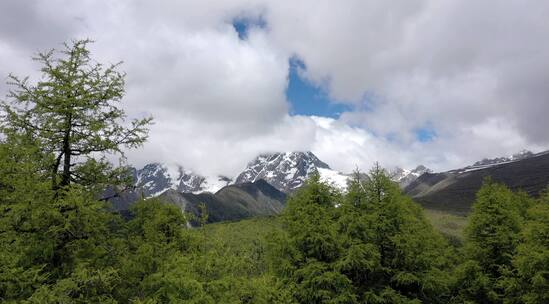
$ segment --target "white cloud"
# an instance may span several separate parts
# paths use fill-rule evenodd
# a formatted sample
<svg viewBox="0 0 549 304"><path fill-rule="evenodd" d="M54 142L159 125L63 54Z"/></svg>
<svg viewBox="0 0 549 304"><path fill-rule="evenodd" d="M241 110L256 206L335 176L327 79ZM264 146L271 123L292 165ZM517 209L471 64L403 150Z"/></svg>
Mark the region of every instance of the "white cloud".
<svg viewBox="0 0 549 304"><path fill-rule="evenodd" d="M299 5L277 2L269 6L268 20L272 25L271 38L284 49L295 52L307 65L306 76L311 80L327 86L331 95L335 98L358 106L358 111L344 114L342 119L348 123L365 127L379 135L394 139L399 143L387 148L420 146L416 160L441 168L462 165L481 156L493 156L512 153L523 148L544 149L549 143L549 120L545 119L549 109L549 87L545 83L549 75L549 21L546 17L549 12L549 4L542 1L486 1L476 2L420 0L407 2L379 1L351 1L344 4L319 1L301 1ZM432 127L438 135L434 142L420 144L413 131L426 126ZM468 132L470 128L487 131L483 127L493 121L504 121L506 126L491 130L498 133L499 142L481 133ZM473 144L478 146L472 149L462 149Z"/></svg>
<svg viewBox="0 0 549 304"><path fill-rule="evenodd" d="M101 63L124 60L123 68L128 74L125 104L130 115L152 114L156 119L149 141L142 150L129 152L130 160L138 164L150 161L176 162L204 173L234 174L259 152L288 150L311 150L337 170L350 171L356 166L365 169L375 161L388 165L414 166L423 163L436 169L448 169L470 163L480 158L512 153L524 148L543 149L549 142L549 101L549 38L549 5L543 1L484 1L478 2L421 0L403 1L259 1L241 0L219 1L54 1L48 2L7 0L0 4L0 78L11 72L21 75L39 75L29 57L38 50L59 46L61 42L74 38L94 38L93 53ZM325 86L332 98L355 105L356 111L345 113L339 120L301 116L288 117L289 106L285 98L289 58L296 55L308 66L303 74L309 80ZM241 41L230 23L235 17L261 17L267 24L265 29L252 29L246 41ZM417 140L415 130L428 126L437 132L433 141L424 143ZM3 96L7 86L0 84L0 92Z"/></svg>

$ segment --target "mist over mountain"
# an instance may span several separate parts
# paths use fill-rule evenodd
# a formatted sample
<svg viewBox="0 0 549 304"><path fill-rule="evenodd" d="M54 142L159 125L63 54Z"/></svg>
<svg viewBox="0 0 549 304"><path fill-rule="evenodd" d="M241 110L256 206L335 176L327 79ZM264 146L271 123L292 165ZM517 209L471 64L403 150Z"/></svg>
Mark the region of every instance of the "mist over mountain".
<svg viewBox="0 0 549 304"><path fill-rule="evenodd" d="M177 205L184 211L199 216L199 203L205 203L210 214L209 221L235 220L253 216L263 216L276 214L281 211L286 199L286 195L302 187L311 174L318 172L322 180L337 187L342 191L346 188L348 176L333 170L311 152L285 152L281 153L262 154L250 162L246 168L234 178L222 176L202 176L180 166L175 168L159 163L146 164L142 169L132 169L134 181L134 189L115 196L112 189L104 193L106 197L114 196L110 200L116 210L122 211L127 209L140 198L151 198L156 197L167 202Z"/></svg>

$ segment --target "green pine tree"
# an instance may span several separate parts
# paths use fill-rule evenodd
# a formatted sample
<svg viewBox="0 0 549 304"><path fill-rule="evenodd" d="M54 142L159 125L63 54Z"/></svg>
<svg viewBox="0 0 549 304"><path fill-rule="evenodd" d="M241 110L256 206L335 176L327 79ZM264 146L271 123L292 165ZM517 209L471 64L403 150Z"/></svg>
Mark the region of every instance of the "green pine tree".
<svg viewBox="0 0 549 304"><path fill-rule="evenodd" d="M478 192L466 231L466 238L464 248L464 261L458 268L456 272L458 299L462 301L471 301L475 303L503 303L506 298L506 287L508 275L513 271L512 260L520 240L521 220L520 209L517 203L517 198L508 188L503 185L495 183L487 179L484 184Z"/></svg>
<svg viewBox="0 0 549 304"><path fill-rule="evenodd" d="M44 153L51 153L53 158L44 169L50 172L52 187L55 191L72 183L93 187L100 190L107 185L116 185L122 181L123 172L112 167L105 158L105 153L122 153L124 147L134 148L140 146L147 138L147 125L151 122L151 118L131 120L131 126L125 126L125 113L119 105L124 94L124 74L118 71L119 64L104 66L91 58L88 48L89 40L79 40L65 45L65 49L58 52L53 50L40 54L34 59L41 64L42 78L35 84L31 84L27 78L21 78L11 75L8 83L11 87L8 101L1 102L2 108L5 113L1 127L8 134L24 134L38 143Z"/></svg>
<svg viewBox="0 0 549 304"><path fill-rule="evenodd" d="M519 295L517 303L549 303L549 191L546 191L541 197L538 202L528 209L522 235L522 241L517 250L517 254L514 256L513 263L517 271L517 282L513 289Z"/></svg>
<svg viewBox="0 0 549 304"><path fill-rule="evenodd" d="M146 127L150 119L134 120L131 127L123 127L124 112L117 106L123 94L123 74L116 71L116 65L105 68L101 65L93 62L87 49L88 40L74 42L59 54L53 51L40 54L37 59L42 65L43 79L32 86L27 79L11 78L12 90L7 101L2 102L3 117L0 126L0 262L0 298L2 302L65 303L114 302L113 290L121 281L117 267L119 259L127 249L120 237L123 225L120 218L109 211L105 203L96 200L99 191L103 191L106 186L120 182L124 168L115 168L102 157L102 153L121 152L123 146L136 147L146 139Z"/></svg>

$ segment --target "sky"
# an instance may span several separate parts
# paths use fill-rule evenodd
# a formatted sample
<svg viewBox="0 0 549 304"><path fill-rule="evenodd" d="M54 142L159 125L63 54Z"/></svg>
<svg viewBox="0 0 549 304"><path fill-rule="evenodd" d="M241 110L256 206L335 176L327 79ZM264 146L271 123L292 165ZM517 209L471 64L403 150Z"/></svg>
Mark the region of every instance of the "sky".
<svg viewBox="0 0 549 304"><path fill-rule="evenodd" d="M387 167L411 168L423 164L437 171L462 167L483 158L509 155L526 148L538 153L549 148L549 2L530 0L443 1L433 0L386 1L258 0L134 1L4 0L0 2L0 80L6 80L9 73L30 77L32 82L40 79L39 66L30 59L38 52L61 47L63 42L90 37L95 41L90 47L94 59L102 63L124 62L120 68L127 73L124 106L129 118L153 115L155 122L151 127L148 141L141 149L127 151L128 161L138 167L150 162L178 164L202 174L236 175L259 153L282 151L311 151L334 169L345 172L358 168L366 170L376 161ZM8 88L4 81L0 81L0 96L6 96Z"/></svg>

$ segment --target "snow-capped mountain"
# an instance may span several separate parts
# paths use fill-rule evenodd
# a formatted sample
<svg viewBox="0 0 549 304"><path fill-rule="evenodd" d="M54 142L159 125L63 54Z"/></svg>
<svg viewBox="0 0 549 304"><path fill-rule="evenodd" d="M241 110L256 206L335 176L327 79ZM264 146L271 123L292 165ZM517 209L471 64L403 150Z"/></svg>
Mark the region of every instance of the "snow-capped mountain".
<svg viewBox="0 0 549 304"><path fill-rule="evenodd" d="M226 186L234 184L240 184L257 181L263 179L280 191L290 193L301 187L313 172L318 172L322 181L329 183L343 191L347 188L347 184L350 174L344 174L332 169L311 152L279 152L260 155L248 164L244 170L233 179L222 176L207 177L197 174L180 166L175 168L157 163L151 163L139 170L134 170L135 185L141 192L144 197L150 197L157 196L170 189L183 193L194 193L209 192L214 193ZM411 170L397 168L390 173L393 180L400 184L402 189L426 172L431 172L427 167L420 166Z"/></svg>
<svg viewBox="0 0 549 304"><path fill-rule="evenodd" d="M287 152L281 153L262 154L248 164L247 168L234 180L236 184L247 182L252 182L263 179L281 191L288 193L297 189L303 185L307 179L313 172L318 171L322 180L333 184L342 189L346 189L347 180L348 176L333 170L325 163L320 160L311 152Z"/></svg>
<svg viewBox="0 0 549 304"><path fill-rule="evenodd" d="M506 156L494 158L490 159L486 158L480 161L475 162L474 164L466 167L449 171L452 172L464 172L477 170L487 168L498 165L506 163L514 162L525 159L533 157L539 155L527 150L523 150L510 156Z"/></svg>
<svg viewBox="0 0 549 304"><path fill-rule="evenodd" d="M423 174L428 172L429 173L433 171L422 165L418 165L415 169L410 170L397 167L389 173L391 179L399 184L401 188L405 188L407 186Z"/></svg>
<svg viewBox="0 0 549 304"><path fill-rule="evenodd" d="M231 179L223 176L211 177L206 177L196 174L189 170L186 170L182 167L177 167L176 171L171 172L167 166L157 163L151 163L138 170L134 169L134 174L135 186L140 189L145 197L153 197L159 195L169 189L173 189L185 193L215 192L225 186L231 183Z"/></svg>
<svg viewBox="0 0 549 304"><path fill-rule="evenodd" d="M140 189L144 197L149 197L156 196L167 189L171 188L173 184L173 181L171 177L168 173L168 169L164 166L158 163L153 163L145 165L141 170L134 169L134 176L135 184L136 188Z"/></svg>
<svg viewBox="0 0 549 304"><path fill-rule="evenodd" d="M535 154L530 151L526 150L522 150L522 151L507 157L501 157L490 159L486 159L486 158L480 161L475 162L472 166L482 166L499 164L501 163L515 161L527 158L534 156L534 155Z"/></svg>

